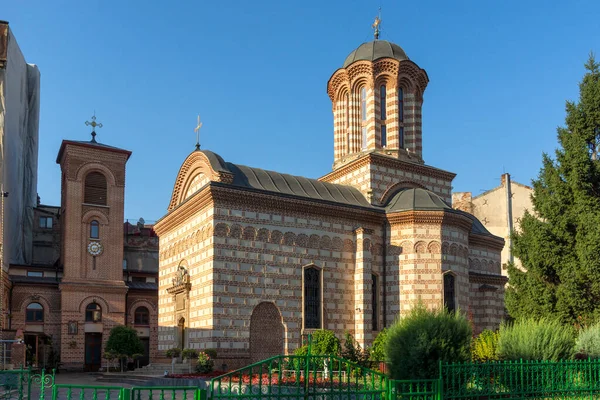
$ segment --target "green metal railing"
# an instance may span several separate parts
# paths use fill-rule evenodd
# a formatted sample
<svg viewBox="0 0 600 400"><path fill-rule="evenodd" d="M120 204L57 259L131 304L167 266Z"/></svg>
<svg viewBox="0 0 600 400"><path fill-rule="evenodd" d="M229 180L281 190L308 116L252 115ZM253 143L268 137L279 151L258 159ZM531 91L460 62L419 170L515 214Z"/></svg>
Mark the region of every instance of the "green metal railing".
<svg viewBox="0 0 600 400"><path fill-rule="evenodd" d="M163 387L151 386L149 387L135 387L131 388L131 396L125 396L124 400L206 400L206 390L200 389L198 387L188 386L167 386Z"/></svg>
<svg viewBox="0 0 600 400"><path fill-rule="evenodd" d="M442 396L440 388L440 379L422 380L395 380L389 379L388 384L388 400L442 400Z"/></svg>
<svg viewBox="0 0 600 400"><path fill-rule="evenodd" d="M592 360L550 362L544 361L522 361L446 364L441 367L441 383L444 399L523 399L527 398L548 399L595 399L600 398L600 361Z"/></svg>
<svg viewBox="0 0 600 400"><path fill-rule="evenodd" d="M29 398L30 390L30 383L31 369L19 369L17 370L0 370L0 400L7 400L11 399L20 400L25 397Z"/></svg>

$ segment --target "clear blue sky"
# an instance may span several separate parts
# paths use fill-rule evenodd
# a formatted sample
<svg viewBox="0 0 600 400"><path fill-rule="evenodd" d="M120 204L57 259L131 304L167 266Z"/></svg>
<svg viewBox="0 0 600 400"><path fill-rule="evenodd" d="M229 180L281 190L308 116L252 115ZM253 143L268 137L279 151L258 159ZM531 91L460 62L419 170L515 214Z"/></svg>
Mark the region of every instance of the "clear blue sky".
<svg viewBox="0 0 600 400"><path fill-rule="evenodd" d="M8 21L28 62L38 64L42 78L38 191L44 204L60 204L60 170L54 161L62 139L88 140L90 131L84 124L94 111L104 126L98 133L101 142L133 151L127 169L125 218L155 220L165 215L178 168L195 145L194 129L198 112L204 122L201 141L203 148L213 150L231 162L316 178L330 171L333 158L332 112L326 89L327 80L355 47L372 38L371 24L380 4L383 8L382 38L398 43L413 61L426 70L430 79L423 103L423 155L428 164L457 173L453 191L472 191L474 195L498 185L502 171L511 172L513 179L526 184L539 173L542 151L552 152L556 146L556 126L563 124L565 99L576 99L588 52L600 50L600 1L511 1L351 0L341 1L47 1L1 0L0 18Z"/></svg>

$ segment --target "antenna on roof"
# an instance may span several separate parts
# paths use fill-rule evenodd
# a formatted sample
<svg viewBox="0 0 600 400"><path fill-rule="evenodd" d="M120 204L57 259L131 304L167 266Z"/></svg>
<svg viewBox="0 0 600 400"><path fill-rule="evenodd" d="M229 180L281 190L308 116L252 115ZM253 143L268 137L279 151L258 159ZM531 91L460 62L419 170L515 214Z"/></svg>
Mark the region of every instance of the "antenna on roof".
<svg viewBox="0 0 600 400"><path fill-rule="evenodd" d="M374 24L373 22L372 27L374 30L374 36L375 40L378 40L379 39L380 31L379 27L381 23L381 7L379 7L379 13L377 17L375 19Z"/></svg>

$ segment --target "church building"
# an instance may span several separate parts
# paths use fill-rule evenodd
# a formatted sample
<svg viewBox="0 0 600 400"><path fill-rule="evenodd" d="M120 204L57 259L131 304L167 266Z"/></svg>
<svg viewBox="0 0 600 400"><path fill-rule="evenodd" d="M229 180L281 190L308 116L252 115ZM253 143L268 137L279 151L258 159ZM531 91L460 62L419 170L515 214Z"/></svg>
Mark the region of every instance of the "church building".
<svg viewBox="0 0 600 400"><path fill-rule="evenodd" d="M363 347L370 345L378 332L420 301L429 307L445 307L466 312L477 332L498 326L504 315L504 283L500 263L504 240L489 233L474 215L451 208L451 187L455 174L426 164L422 157L422 104L429 77L397 44L375 39L354 49L327 82L327 93L333 105L333 170L317 180L235 164L199 146L184 160L176 178L167 214L153 226L159 237L158 350L162 354L171 347L217 350L217 365L226 364L230 368L294 350L301 345L303 337L317 329L331 329L340 337L348 330Z"/></svg>

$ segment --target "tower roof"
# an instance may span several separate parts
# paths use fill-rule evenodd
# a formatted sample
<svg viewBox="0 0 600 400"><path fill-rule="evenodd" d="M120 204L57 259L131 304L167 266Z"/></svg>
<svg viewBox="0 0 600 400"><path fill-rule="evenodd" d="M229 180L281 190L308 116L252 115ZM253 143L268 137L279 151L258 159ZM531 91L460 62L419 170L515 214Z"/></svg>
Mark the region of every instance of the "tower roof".
<svg viewBox="0 0 600 400"><path fill-rule="evenodd" d="M383 40L374 40L374 41L361 44L360 46L349 54L343 64L343 68L345 68L357 61L365 60L368 61L374 61L381 58L392 58L398 60L398 61L409 60L409 58L401 47L396 44Z"/></svg>

